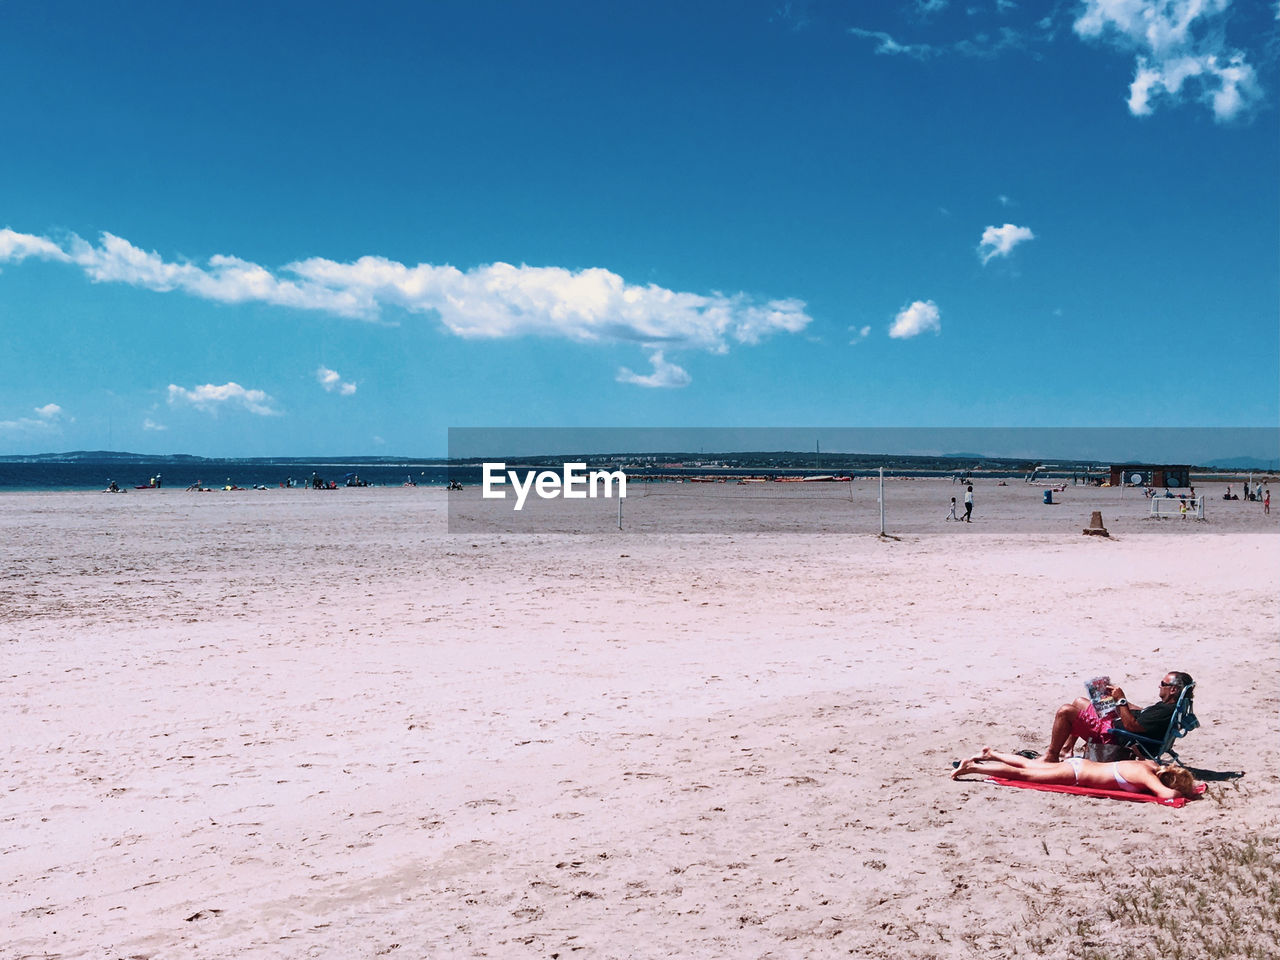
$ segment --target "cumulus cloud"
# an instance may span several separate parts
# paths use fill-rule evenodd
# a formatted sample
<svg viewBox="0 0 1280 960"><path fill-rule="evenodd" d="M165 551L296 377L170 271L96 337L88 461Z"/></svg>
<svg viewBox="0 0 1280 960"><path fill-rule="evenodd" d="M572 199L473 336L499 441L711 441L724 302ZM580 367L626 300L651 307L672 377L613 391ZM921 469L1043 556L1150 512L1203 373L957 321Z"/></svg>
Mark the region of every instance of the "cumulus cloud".
<svg viewBox="0 0 1280 960"><path fill-rule="evenodd" d="M1000 227L987 226L982 235L978 250L984 265L996 256L1007 257L1019 243L1034 239L1034 234L1029 228L1007 223Z"/></svg>
<svg viewBox="0 0 1280 960"><path fill-rule="evenodd" d="M0 263L35 257L75 264L94 282L122 283L159 292L178 291L194 297L225 303L263 303L375 321L389 308L436 316L453 335L475 339L544 336L583 342L629 342L656 348L675 346L725 353L732 344L755 344L774 334L801 332L811 321L804 302L794 299L757 300L744 293L690 293L649 285L636 285L601 267L578 270L493 263L463 271L448 265L419 264L412 266L370 255L345 263L322 258L305 259L273 270L233 256L215 255L204 264L170 261L107 232L96 245L75 236L61 246L46 238L6 231L0 235Z"/></svg>
<svg viewBox="0 0 1280 960"><path fill-rule="evenodd" d="M1103 41L1135 54L1135 73L1126 104L1134 116L1150 115L1159 101L1179 102L1186 93L1209 106L1216 120L1228 122L1260 101L1262 93L1255 71L1242 52L1227 46L1221 22L1232 0L1084 0L1084 10L1074 23L1074 30L1083 39Z"/></svg>
<svg viewBox="0 0 1280 960"><path fill-rule="evenodd" d="M281 413L272 406L276 401L262 390L248 389L233 381L222 385L206 384L187 389L171 383L168 387L168 402L171 406L185 404L202 411L216 414L219 409L226 407L240 407L255 415L274 416Z"/></svg>
<svg viewBox="0 0 1280 960"><path fill-rule="evenodd" d="M653 388L678 388L686 386L691 382L691 376L681 367L666 361L662 351L655 351L649 359L654 371L647 375L637 374L625 367L619 368L616 378L618 382Z"/></svg>
<svg viewBox="0 0 1280 960"><path fill-rule="evenodd" d="M320 365L316 372L316 378L326 392L336 392L343 396L355 395L357 388L356 382L343 381L337 371Z"/></svg>
<svg viewBox="0 0 1280 960"><path fill-rule="evenodd" d="M146 417L142 425L144 431L163 431L167 430L167 426L158 423Z"/></svg>
<svg viewBox="0 0 1280 960"><path fill-rule="evenodd" d="M34 434L60 430L63 419L63 409L57 403L49 403L42 406L34 408L35 417L26 416L13 419L0 420L0 433L11 434Z"/></svg>
<svg viewBox="0 0 1280 960"><path fill-rule="evenodd" d="M889 330L889 337L901 339L914 337L927 331L940 332L940 310L933 301L916 301L901 310L896 316Z"/></svg>

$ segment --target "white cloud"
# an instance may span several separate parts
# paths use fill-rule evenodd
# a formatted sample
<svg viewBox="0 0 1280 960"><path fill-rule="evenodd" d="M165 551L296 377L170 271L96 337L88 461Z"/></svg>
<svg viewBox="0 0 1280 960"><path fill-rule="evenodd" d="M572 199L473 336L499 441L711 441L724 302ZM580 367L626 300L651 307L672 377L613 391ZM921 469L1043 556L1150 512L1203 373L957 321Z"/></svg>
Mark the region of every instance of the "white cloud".
<svg viewBox="0 0 1280 960"><path fill-rule="evenodd" d="M357 387L356 382L347 382L342 380L340 374L336 371L321 365L316 372L316 378L326 392L336 392L343 396L349 396L356 393Z"/></svg>
<svg viewBox="0 0 1280 960"><path fill-rule="evenodd" d="M655 351L649 358L654 370L648 375L637 374L625 367L619 368L616 378L618 382L653 388L678 388L686 386L691 382L691 376L682 368L665 360L662 351Z"/></svg>
<svg viewBox="0 0 1280 960"><path fill-rule="evenodd" d="M932 42L909 42L900 40L888 32L854 27L847 30L851 35L875 41L874 53L880 55L902 55L922 61L953 55L970 58L993 59L1010 51L1017 51L1036 59L1043 57L1041 50L1053 41L1055 32L1052 17L1046 17L1031 23L1015 27L1004 23L991 24L983 28L969 30L967 35L957 39L937 37L937 30L931 30ZM966 15L976 23L993 15L1002 16L1018 7L1010 0L997 0L995 4L970 5L963 8ZM922 25L929 23L934 14L942 12L949 4L923 1L907 12L909 19L914 19Z"/></svg>
<svg viewBox="0 0 1280 960"><path fill-rule="evenodd" d="M2 228L0 232L0 263L9 262L20 262L28 257L65 261L70 258L53 242L45 238L16 232L8 228Z"/></svg>
<svg viewBox="0 0 1280 960"><path fill-rule="evenodd" d="M1013 201L1009 196L1002 194L997 196L998 202L1004 207L1008 207L1013 205Z"/></svg>
<svg viewBox="0 0 1280 960"><path fill-rule="evenodd" d="M937 55L939 51L934 47L928 44L904 44L897 42L888 32L868 30L854 27L847 31L855 36L877 40L877 45L874 52L881 55L904 55L921 60Z"/></svg>
<svg viewBox="0 0 1280 960"><path fill-rule="evenodd" d="M9 420L0 420L0 433L7 434L24 434L45 431L49 430L52 426L48 421L38 420L30 418L20 418Z"/></svg>
<svg viewBox="0 0 1280 960"><path fill-rule="evenodd" d="M1034 239L1034 234L1029 228L1007 223L1001 227L987 226L982 235L978 250L984 264L996 256L1007 257L1019 243Z"/></svg>
<svg viewBox="0 0 1280 960"><path fill-rule="evenodd" d="M233 381L222 385L204 384L188 390L173 384L168 385L168 401L169 405L188 404L204 412L216 413L223 406L238 406L256 415L273 416L280 414L272 405L275 401L262 390L245 388Z"/></svg>
<svg viewBox="0 0 1280 960"><path fill-rule="evenodd" d="M106 232L96 246L74 235L63 247L46 238L7 231L0 235L0 261L37 257L76 264L94 282L122 283L160 292L179 291L195 297L226 303L257 302L375 321L389 308L437 316L446 329L457 336L475 339L544 336L583 342L630 342L655 347L671 345L723 353L733 344L755 344L776 333L798 333L811 323L803 301L792 299L756 300L743 293L689 293L649 285L633 285L607 269L516 266L500 262L465 270L428 264L409 265L370 255L346 264L316 257L284 265L275 272L233 256L215 255L205 264L171 262Z"/></svg>
<svg viewBox="0 0 1280 960"><path fill-rule="evenodd" d="M21 417L14 419L0 420L0 433L25 435L54 432L59 432L64 418L62 409L57 403L49 403L43 406L34 408L35 417Z"/></svg>
<svg viewBox="0 0 1280 960"><path fill-rule="evenodd" d="M889 329L889 337L898 339L911 338L927 331L940 332L940 312L933 300L927 301L915 301L898 313Z"/></svg>
<svg viewBox="0 0 1280 960"><path fill-rule="evenodd" d="M1084 11L1074 23L1074 31L1084 39L1104 41L1135 54L1135 73L1126 104L1134 116L1151 115L1159 101L1180 102L1185 87L1196 99L1208 104L1218 122L1230 120L1249 110L1263 96L1255 71L1242 52L1228 47L1221 24L1215 22L1227 12L1232 0L1084 0Z"/></svg>
<svg viewBox="0 0 1280 960"><path fill-rule="evenodd" d="M850 331L854 334L850 342L851 345L855 345L866 339L871 334L871 328L868 324L861 327L849 327Z"/></svg>
<svg viewBox="0 0 1280 960"><path fill-rule="evenodd" d="M145 418L142 426L145 431L164 431L168 429L165 425L157 423L149 418Z"/></svg>

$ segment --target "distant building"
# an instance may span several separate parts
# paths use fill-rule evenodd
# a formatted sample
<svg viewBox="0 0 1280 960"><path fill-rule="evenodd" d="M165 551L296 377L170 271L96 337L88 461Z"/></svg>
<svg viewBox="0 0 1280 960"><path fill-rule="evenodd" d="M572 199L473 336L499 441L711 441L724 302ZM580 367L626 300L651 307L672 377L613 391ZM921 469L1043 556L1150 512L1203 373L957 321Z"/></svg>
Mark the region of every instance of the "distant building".
<svg viewBox="0 0 1280 960"><path fill-rule="evenodd" d="M1190 484L1190 465L1130 464L1112 464L1110 468L1110 482L1112 486L1132 485L1150 487L1187 488Z"/></svg>

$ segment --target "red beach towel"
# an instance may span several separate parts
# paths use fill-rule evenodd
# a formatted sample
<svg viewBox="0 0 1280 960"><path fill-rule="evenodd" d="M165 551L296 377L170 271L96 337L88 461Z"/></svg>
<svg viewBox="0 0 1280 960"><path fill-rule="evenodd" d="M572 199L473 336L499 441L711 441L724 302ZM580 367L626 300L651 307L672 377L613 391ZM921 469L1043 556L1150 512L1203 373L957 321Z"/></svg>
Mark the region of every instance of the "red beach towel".
<svg viewBox="0 0 1280 960"><path fill-rule="evenodd" d="M1187 799L1181 796L1169 799L1162 799L1150 794L1067 785L1043 784L989 777L988 781L999 785L1045 791L1107 798L1139 802L1154 802L1165 806L1177 808L1185 806ZM1205 783L1200 783L1196 792L1202 794L1206 788Z"/></svg>

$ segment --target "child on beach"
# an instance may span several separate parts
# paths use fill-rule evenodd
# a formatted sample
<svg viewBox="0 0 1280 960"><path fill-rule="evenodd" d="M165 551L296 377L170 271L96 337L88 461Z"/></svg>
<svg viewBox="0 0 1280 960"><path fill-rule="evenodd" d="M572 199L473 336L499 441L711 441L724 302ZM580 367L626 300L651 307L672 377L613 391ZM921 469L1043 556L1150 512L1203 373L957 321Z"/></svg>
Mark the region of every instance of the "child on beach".
<svg viewBox="0 0 1280 960"><path fill-rule="evenodd" d="M961 519L957 514L957 500L954 496L950 498L950 511L948 515L945 519L947 521L960 521Z"/></svg>

